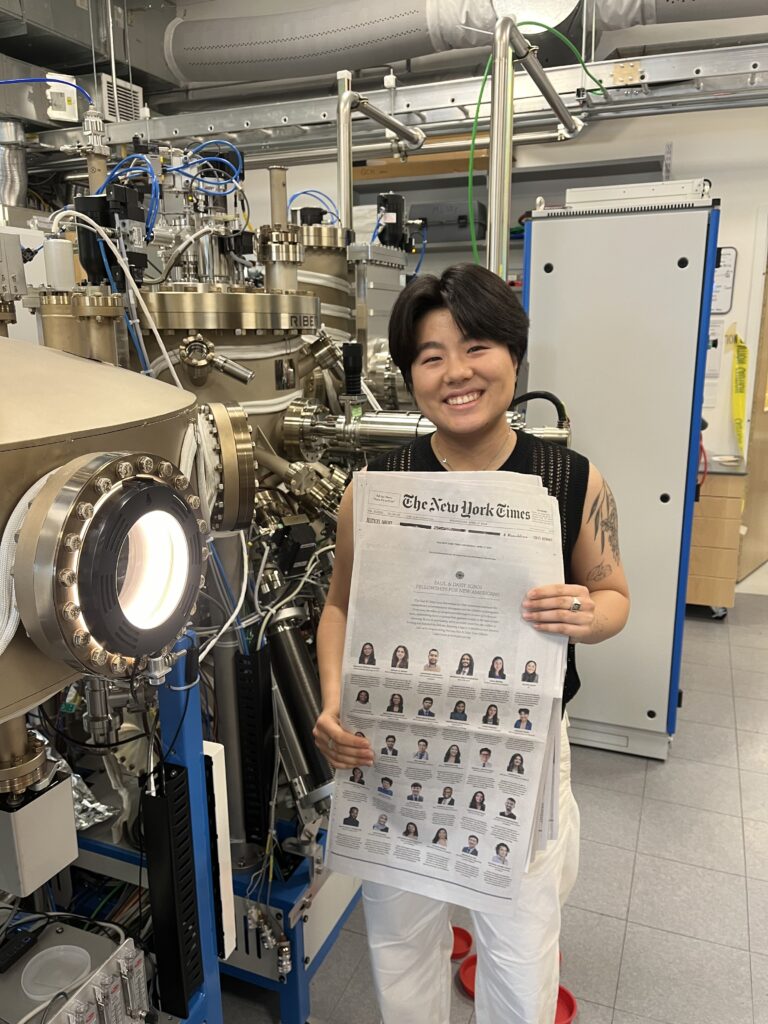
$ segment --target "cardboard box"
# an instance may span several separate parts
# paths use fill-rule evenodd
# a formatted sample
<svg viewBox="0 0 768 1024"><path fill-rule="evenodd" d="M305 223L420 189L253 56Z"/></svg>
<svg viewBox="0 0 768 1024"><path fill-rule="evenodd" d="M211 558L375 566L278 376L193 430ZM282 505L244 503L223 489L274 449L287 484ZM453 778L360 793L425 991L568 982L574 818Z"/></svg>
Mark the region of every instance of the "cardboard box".
<svg viewBox="0 0 768 1024"><path fill-rule="evenodd" d="M718 607L732 608L735 602L735 580L732 581L700 576L689 576L688 580L686 601L690 604Z"/></svg>
<svg viewBox="0 0 768 1024"><path fill-rule="evenodd" d="M743 501L738 497L716 496L702 495L699 500L694 506L694 515L708 518L741 519Z"/></svg>
<svg viewBox="0 0 768 1024"><path fill-rule="evenodd" d="M738 549L693 546L690 553L689 576L705 576L734 581L738 566Z"/></svg>
<svg viewBox="0 0 768 1024"><path fill-rule="evenodd" d="M692 545L702 547L738 549L740 542L740 519L723 519L694 516L692 535Z"/></svg>

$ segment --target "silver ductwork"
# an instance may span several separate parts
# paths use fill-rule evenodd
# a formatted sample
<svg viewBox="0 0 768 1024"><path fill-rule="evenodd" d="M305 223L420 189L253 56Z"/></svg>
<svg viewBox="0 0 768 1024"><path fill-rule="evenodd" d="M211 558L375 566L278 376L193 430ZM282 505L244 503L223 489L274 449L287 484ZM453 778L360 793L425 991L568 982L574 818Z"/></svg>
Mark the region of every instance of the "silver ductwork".
<svg viewBox="0 0 768 1024"><path fill-rule="evenodd" d="M18 121L0 121L0 206L26 206L27 184L27 173L24 129Z"/></svg>
<svg viewBox="0 0 768 1024"><path fill-rule="evenodd" d="M341 67L359 68L377 66L448 50L478 46L487 42L498 17L509 13L521 19L529 16L556 26L579 5L575 0L471 0L392 0L383 6L370 0L345 0L298 13L296 23L284 12L225 19L175 20L166 29L165 52L169 66L180 82L266 81L295 77L298 66L305 76L331 74Z"/></svg>
<svg viewBox="0 0 768 1024"><path fill-rule="evenodd" d="M554 27L573 24L580 0L392 0L383 7L372 0L343 0L296 13L295 21L287 11L238 17L186 20L178 17L168 25L165 35L165 54L169 67L180 83L266 82L294 78L299 67L303 76L331 75L339 68L371 68L441 52L489 44L498 18L510 16L521 22L530 19ZM645 25L762 15L766 13L766 0L729 0L727 13L721 0L598 0L594 23L598 31ZM526 27L525 35L536 35L540 30Z"/></svg>

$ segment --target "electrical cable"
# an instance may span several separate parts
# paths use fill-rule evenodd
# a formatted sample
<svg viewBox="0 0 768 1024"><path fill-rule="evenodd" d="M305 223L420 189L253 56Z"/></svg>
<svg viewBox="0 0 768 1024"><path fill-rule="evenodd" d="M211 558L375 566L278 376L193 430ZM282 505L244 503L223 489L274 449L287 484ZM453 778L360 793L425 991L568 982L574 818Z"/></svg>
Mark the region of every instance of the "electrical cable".
<svg viewBox="0 0 768 1024"><path fill-rule="evenodd" d="M49 1012L56 1001L61 998L66 1000L68 997L68 992L65 990L61 990L55 994L47 1004L40 1022L40 1024L47 1024L49 1016Z"/></svg>
<svg viewBox="0 0 768 1024"><path fill-rule="evenodd" d="M211 224L199 229L180 243L170 254L163 270L157 278L152 278L144 277L143 282L145 286L150 285L150 286L162 284L166 281L174 265L183 253L193 242L207 234L212 234L214 229Z"/></svg>
<svg viewBox="0 0 768 1024"><path fill-rule="evenodd" d="M381 214L379 214L376 221L370 240L370 244L374 244L378 239L378 233L380 229L381 223Z"/></svg>
<svg viewBox="0 0 768 1024"><path fill-rule="evenodd" d="M211 554L214 571L214 578L219 586L223 597L229 600L229 606L226 610L227 616L235 605L235 599L230 586L225 570L213 541L209 541L208 548ZM239 617L235 617L235 621L242 653L247 655L248 649L244 631Z"/></svg>
<svg viewBox="0 0 768 1024"><path fill-rule="evenodd" d="M414 276L418 275L424 260L427 246L427 232L425 227L422 233L422 237L421 252L414 271Z"/></svg>
<svg viewBox="0 0 768 1024"><path fill-rule="evenodd" d="M563 402L555 395L548 391L536 390L525 393L514 398L510 405L510 410L529 400L536 399L542 399L548 401L555 406L558 418L558 427L566 427L570 425L570 420Z"/></svg>
<svg viewBox="0 0 768 1024"><path fill-rule="evenodd" d="M127 311L124 314L124 321L130 338L135 350L143 371L146 373L150 371L148 356L143 346L143 342L140 343L133 329L133 325ZM112 293L118 293L118 289L110 268L104 248L103 242L99 238L98 245L100 250L105 271Z"/></svg>
<svg viewBox="0 0 768 1024"><path fill-rule="evenodd" d="M245 534L240 530L240 536L243 564L242 582L239 596L233 612L218 632L199 653L199 662L202 663L224 634L228 630L239 614L246 596L249 571L249 565L248 552ZM245 622L241 622L242 627L245 628Z"/></svg>
<svg viewBox="0 0 768 1024"><path fill-rule="evenodd" d="M519 30L527 26L536 27L552 34L570 50L588 77L598 86L598 90L589 90L592 92L600 92L603 96L608 94L601 80L599 79L590 71L578 49L566 36L557 29L537 21L527 20L516 24ZM594 52L592 58L594 61Z"/></svg>
<svg viewBox="0 0 768 1024"><path fill-rule="evenodd" d="M105 230L91 218L82 212L74 210L66 210L55 214L52 220L52 233L59 233L62 220L73 219L90 225L103 239L115 256L125 276L126 282L133 290L144 315L146 321L166 361L173 381L180 390L184 389L161 337L151 313L132 274L128 264Z"/></svg>
<svg viewBox="0 0 768 1024"><path fill-rule="evenodd" d="M314 189L299 190L291 196L288 201L288 210L296 199L303 195L307 195L321 203L324 208L334 219L335 224L340 222L340 215L337 205L333 199L325 193Z"/></svg>
<svg viewBox="0 0 768 1024"><path fill-rule="evenodd" d="M98 753L103 750L111 750L144 738L148 738L148 734L144 733L135 734L128 738L110 743L89 744L72 738L65 732L57 727L51 720L44 708L41 704L38 709L40 716L45 722L48 729L71 745L92 753Z"/></svg>
<svg viewBox="0 0 768 1024"><path fill-rule="evenodd" d="M3 80L0 80L0 85L21 84L30 83L57 84L63 85L76 90L83 95L90 105L93 106L93 99L86 89L76 83L68 81L64 79L56 78L32 77L22 77Z"/></svg>
<svg viewBox="0 0 768 1024"><path fill-rule="evenodd" d="M493 54L488 57L477 102L472 127L468 164L468 182L467 186L468 206L468 218L473 256L473 260L476 265L480 263L473 205L473 183L475 152L480 111L487 80L493 64Z"/></svg>

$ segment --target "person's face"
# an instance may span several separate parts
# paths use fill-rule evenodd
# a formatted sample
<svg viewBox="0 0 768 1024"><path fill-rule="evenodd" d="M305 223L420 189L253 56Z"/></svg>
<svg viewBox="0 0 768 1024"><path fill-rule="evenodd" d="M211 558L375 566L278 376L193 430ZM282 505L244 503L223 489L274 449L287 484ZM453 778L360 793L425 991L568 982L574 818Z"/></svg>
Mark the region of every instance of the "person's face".
<svg viewBox="0 0 768 1024"><path fill-rule="evenodd" d="M449 747L449 756L458 756L459 752L459 749L457 745L454 744Z"/></svg>
<svg viewBox="0 0 768 1024"><path fill-rule="evenodd" d="M487 717L493 717L497 716L498 712L498 708L494 705L490 705L487 710Z"/></svg>
<svg viewBox="0 0 768 1024"><path fill-rule="evenodd" d="M477 807L484 802L484 798L482 792L474 793L473 802Z"/></svg>
<svg viewBox="0 0 768 1024"><path fill-rule="evenodd" d="M406 827L406 834L410 836L414 835L415 833L415 825L408 823Z"/></svg>
<svg viewBox="0 0 768 1024"><path fill-rule="evenodd" d="M476 837L472 836L468 837L468 843L467 845L471 848L475 848L477 845L478 841Z"/></svg>
<svg viewBox="0 0 768 1024"><path fill-rule="evenodd" d="M427 742L423 740L420 740L417 745L420 752L425 752L427 749Z"/></svg>
<svg viewBox="0 0 768 1024"><path fill-rule="evenodd" d="M402 646L397 646L395 653L397 660L401 660L405 658L406 654L405 648Z"/></svg>
<svg viewBox="0 0 768 1024"><path fill-rule="evenodd" d="M457 713L464 713L466 706L464 702L460 701L455 704L455 709Z"/></svg>
<svg viewBox="0 0 768 1024"><path fill-rule="evenodd" d="M373 653L373 646L369 643L363 644L363 653L364 657L370 657Z"/></svg>
<svg viewBox="0 0 768 1024"><path fill-rule="evenodd" d="M355 818L357 818L359 813L357 808L350 808L350 817Z"/></svg>
<svg viewBox="0 0 768 1024"><path fill-rule="evenodd" d="M378 818L378 824L381 826L385 825L388 819L386 814L381 814Z"/></svg>
<svg viewBox="0 0 768 1024"><path fill-rule="evenodd" d="M464 654L461 658L461 664L462 668L469 668L471 660L469 654Z"/></svg>
<svg viewBox="0 0 768 1024"><path fill-rule="evenodd" d="M515 767L518 767L522 765L522 759L521 755L517 754L513 756L512 762Z"/></svg>
<svg viewBox="0 0 768 1024"><path fill-rule="evenodd" d="M362 777L362 773L361 769L357 767L353 769L353 776L355 779L359 779Z"/></svg>
<svg viewBox="0 0 768 1024"><path fill-rule="evenodd" d="M512 812L515 806L515 801L511 798L507 798L505 802L505 809L507 813Z"/></svg>
<svg viewBox="0 0 768 1024"><path fill-rule="evenodd" d="M519 713L521 722L526 722L528 719L528 712L521 710Z"/></svg>
<svg viewBox="0 0 768 1024"><path fill-rule="evenodd" d="M443 791L443 797L446 798L450 798L452 795L452 788L450 787L445 787Z"/></svg>
<svg viewBox="0 0 768 1024"><path fill-rule="evenodd" d="M386 745L389 750L394 749L395 737L389 735L386 739Z"/></svg>
<svg viewBox="0 0 768 1024"><path fill-rule="evenodd" d="M500 859L504 860L508 856L509 850L504 844L500 844L497 850L497 854Z"/></svg>
<svg viewBox="0 0 768 1024"><path fill-rule="evenodd" d="M402 704L402 699L400 695L394 694L392 697L392 705L395 707L400 707Z"/></svg>
<svg viewBox="0 0 768 1024"><path fill-rule="evenodd" d="M435 649L428 652L428 663L431 665L437 665L438 659L438 653Z"/></svg>
<svg viewBox="0 0 768 1024"><path fill-rule="evenodd" d="M440 828L437 834L438 840L447 840L447 832L444 828Z"/></svg>
<svg viewBox="0 0 768 1024"><path fill-rule="evenodd" d="M391 784L391 780L384 778L381 781L382 788L389 788Z"/></svg>
<svg viewBox="0 0 768 1024"><path fill-rule="evenodd" d="M503 666L503 662L501 658L495 658L493 662L493 667L494 671L498 672L502 670Z"/></svg>
<svg viewBox="0 0 768 1024"><path fill-rule="evenodd" d="M536 661L530 661L526 663L525 671L530 674L531 673L535 673L536 669Z"/></svg>
<svg viewBox="0 0 768 1024"><path fill-rule="evenodd" d="M508 348L499 342L480 339L465 339L450 312L443 308L426 313L419 324L417 336L417 354L411 368L413 394L420 411L441 430L451 435L470 436L495 425L505 415L514 395L516 376L515 364Z"/></svg>
<svg viewBox="0 0 768 1024"><path fill-rule="evenodd" d="M483 764L487 763L490 757L489 752L484 750L479 753L480 760Z"/></svg>
<svg viewBox="0 0 768 1024"><path fill-rule="evenodd" d="M364 704L368 702L369 698L367 691L360 691L358 697L358 702L359 702Z"/></svg>
<svg viewBox="0 0 768 1024"><path fill-rule="evenodd" d="M413 784L411 788L414 795L419 795L421 792L421 785L419 784Z"/></svg>
<svg viewBox="0 0 768 1024"><path fill-rule="evenodd" d="M423 708L426 710L430 710L432 706L433 702L433 698L424 698L423 703Z"/></svg>

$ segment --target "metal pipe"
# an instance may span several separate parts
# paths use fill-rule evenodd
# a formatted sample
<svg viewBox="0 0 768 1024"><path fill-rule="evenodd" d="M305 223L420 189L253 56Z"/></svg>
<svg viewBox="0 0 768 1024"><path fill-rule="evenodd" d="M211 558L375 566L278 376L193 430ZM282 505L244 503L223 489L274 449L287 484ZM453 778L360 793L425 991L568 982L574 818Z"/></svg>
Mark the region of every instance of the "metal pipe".
<svg viewBox="0 0 768 1024"><path fill-rule="evenodd" d="M288 224L287 171L287 167L280 165L272 165L268 168L269 176L270 202L270 220L273 225L281 225Z"/></svg>
<svg viewBox="0 0 768 1024"><path fill-rule="evenodd" d="M338 90L337 113L337 187L339 211L342 229L353 230L352 154L352 137L351 116L354 94L351 90L352 75L350 71L341 71L337 73Z"/></svg>
<svg viewBox="0 0 768 1024"><path fill-rule="evenodd" d="M493 43L493 62L488 185L488 218L486 264L488 269L506 281L509 249L510 198L512 158L513 100L514 71L510 43L514 23L511 18L503 17L496 24Z"/></svg>
<svg viewBox="0 0 768 1024"><path fill-rule="evenodd" d="M357 103L353 103L353 108L364 114L370 119L391 131L408 146L414 148L420 148L425 140L425 133L419 128L405 125L394 117L372 104L363 96L357 95Z"/></svg>
<svg viewBox="0 0 768 1024"><path fill-rule="evenodd" d="M115 118L119 123L121 120L119 105L117 87L117 80L114 37L113 22L112 4L111 0L105 0L107 12L107 17L109 37L111 66L112 86L113 97L115 106Z"/></svg>
<svg viewBox="0 0 768 1024"><path fill-rule="evenodd" d="M0 763L11 763L14 759L24 757L27 751L28 743L28 736L25 716L21 715L6 721L0 724Z"/></svg>
<svg viewBox="0 0 768 1024"><path fill-rule="evenodd" d="M509 32L509 38L516 55L538 88L541 94L565 128L567 132L575 134L579 129L576 121L549 80L536 55L536 48L530 45L513 21L509 18L511 25Z"/></svg>

